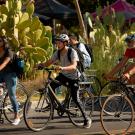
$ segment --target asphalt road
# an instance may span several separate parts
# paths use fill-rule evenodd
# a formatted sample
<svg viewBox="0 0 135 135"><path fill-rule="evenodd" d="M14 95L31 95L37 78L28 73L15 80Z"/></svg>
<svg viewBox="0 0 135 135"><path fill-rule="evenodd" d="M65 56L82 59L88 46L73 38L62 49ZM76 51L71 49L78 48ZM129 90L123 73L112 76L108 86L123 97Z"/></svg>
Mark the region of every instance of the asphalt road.
<svg viewBox="0 0 135 135"><path fill-rule="evenodd" d="M101 126L99 115L99 112L95 112L92 117L92 125L90 129L83 129L78 128L73 125L72 124L66 116L65 116L61 118L59 117L55 117L55 119L51 121L48 125L48 126L45 130L38 132L34 132L28 129L25 124L23 120L18 126L14 126L9 123L7 123L6 119L4 124L0 124L0 135L105 135L105 133ZM135 133L131 132L128 134L133 135L131 134L135 135ZM115 126L117 125L115 123L111 123ZM135 123L134 126L132 127L135 127ZM135 132L135 129L134 130Z"/></svg>

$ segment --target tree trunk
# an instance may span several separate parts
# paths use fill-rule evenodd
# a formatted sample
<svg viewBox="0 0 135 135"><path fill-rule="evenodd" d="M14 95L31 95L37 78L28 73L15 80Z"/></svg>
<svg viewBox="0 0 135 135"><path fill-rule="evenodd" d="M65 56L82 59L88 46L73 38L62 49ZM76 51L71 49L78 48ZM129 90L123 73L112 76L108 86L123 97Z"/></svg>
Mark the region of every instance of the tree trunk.
<svg viewBox="0 0 135 135"><path fill-rule="evenodd" d="M83 38L84 38L87 43L88 41L87 35L86 31L83 19L80 8L78 1L79 0L74 0L77 13L80 27L81 31L81 33L80 33Z"/></svg>

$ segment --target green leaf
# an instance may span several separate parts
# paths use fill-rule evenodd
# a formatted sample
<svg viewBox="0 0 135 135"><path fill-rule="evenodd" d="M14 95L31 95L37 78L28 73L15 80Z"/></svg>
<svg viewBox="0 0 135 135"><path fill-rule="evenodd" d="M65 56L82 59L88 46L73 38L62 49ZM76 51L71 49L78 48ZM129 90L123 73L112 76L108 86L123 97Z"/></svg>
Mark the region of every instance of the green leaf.
<svg viewBox="0 0 135 135"><path fill-rule="evenodd" d="M8 13L8 8L4 5L0 5L0 10L1 14L3 14L7 15Z"/></svg>
<svg viewBox="0 0 135 135"><path fill-rule="evenodd" d="M36 31L36 30L41 28L41 22L40 22L38 17L36 16L32 19L31 28L30 26L31 30L32 31Z"/></svg>
<svg viewBox="0 0 135 135"><path fill-rule="evenodd" d="M35 4L31 3L29 4L28 4L26 8L26 12L28 13L31 18L34 12L34 5Z"/></svg>
<svg viewBox="0 0 135 135"><path fill-rule="evenodd" d="M49 38L48 37L44 37L44 38L39 39L37 42L36 46L43 48L46 50L47 50L50 44Z"/></svg>

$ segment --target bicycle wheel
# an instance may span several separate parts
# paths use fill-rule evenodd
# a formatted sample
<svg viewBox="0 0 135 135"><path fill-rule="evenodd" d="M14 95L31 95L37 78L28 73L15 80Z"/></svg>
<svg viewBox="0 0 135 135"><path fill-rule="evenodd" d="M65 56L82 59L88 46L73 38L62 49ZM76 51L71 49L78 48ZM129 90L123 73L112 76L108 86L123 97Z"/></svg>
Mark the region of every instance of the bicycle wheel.
<svg viewBox="0 0 135 135"><path fill-rule="evenodd" d="M46 89L39 89L41 90L33 91L32 93L28 98L25 105L24 110L24 119L27 126L27 127L33 131L40 131L46 128L47 124L52 117L53 109L52 103L50 99L50 95L49 97L47 90L46 92Z"/></svg>
<svg viewBox="0 0 135 135"><path fill-rule="evenodd" d="M99 104L102 109L102 107L107 97L113 94L121 93L123 88L123 86L121 84L116 81L109 81L111 82L107 82L103 87L100 92L98 99L99 99Z"/></svg>
<svg viewBox="0 0 135 135"><path fill-rule="evenodd" d="M25 102L28 96L28 95L25 88L22 84L18 83L17 85L16 92L16 96L19 106L19 113L21 120L23 117L23 110ZM12 105L10 99L8 95L8 93L7 93L4 99L4 105L3 103L4 109L4 111L3 112L6 119L11 123L13 122L14 118L14 113Z"/></svg>
<svg viewBox="0 0 135 135"><path fill-rule="evenodd" d="M94 98L90 92L88 90L84 89L80 89L79 91L79 95L81 103L81 105L83 108L83 109L87 115L88 116L92 117L91 116L94 109L94 101L93 103L94 99L92 98ZM70 113L68 113L68 116L72 123L76 126L80 126L81 124L81 127L84 122L84 119L80 110L77 106L75 102L74 102L72 98L70 98L68 106L68 111L69 109Z"/></svg>
<svg viewBox="0 0 135 135"><path fill-rule="evenodd" d="M101 90L101 83L97 77L95 76L89 76L88 79L89 82L91 82L90 88L91 87L90 89L94 97L94 104L98 102L98 98Z"/></svg>
<svg viewBox="0 0 135 135"><path fill-rule="evenodd" d="M102 108L100 117L101 119L101 123L103 128L106 133L110 135L119 134L126 134L129 130L134 120L134 111L133 106L130 100L123 94L114 94L110 96L109 96L104 103Z"/></svg>

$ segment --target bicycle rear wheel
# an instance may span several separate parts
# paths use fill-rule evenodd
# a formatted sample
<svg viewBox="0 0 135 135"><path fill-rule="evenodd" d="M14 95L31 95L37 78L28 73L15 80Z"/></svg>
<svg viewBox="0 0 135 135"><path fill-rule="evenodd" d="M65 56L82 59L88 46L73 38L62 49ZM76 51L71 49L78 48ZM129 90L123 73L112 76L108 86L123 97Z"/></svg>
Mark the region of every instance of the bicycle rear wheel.
<svg viewBox="0 0 135 135"><path fill-rule="evenodd" d="M80 106L82 106L84 111L85 111L86 115L91 117L92 113L94 109L94 98L90 92L86 89L81 89L79 90L79 94L80 100L82 105ZM73 124L74 125L79 127L84 125L81 125L84 123L84 119L80 110L77 106L75 102L74 102L72 98L70 98L68 106L68 111L69 109L70 113L68 113L68 116L69 118Z"/></svg>
<svg viewBox="0 0 135 135"><path fill-rule="evenodd" d="M126 134L129 130L134 120L134 111L133 106L131 102L125 95L119 94L115 94L110 96L109 96L104 103L102 108L100 117L101 119L101 123L103 128L106 133L110 135L115 134Z"/></svg>
<svg viewBox="0 0 135 135"><path fill-rule="evenodd" d="M52 103L50 99L50 95L49 97L47 90L46 92L46 89L39 89L41 90L33 91L32 93L27 100L24 108L24 119L26 124L28 128L34 131L40 131L46 128L47 125L49 121L52 117L53 109Z"/></svg>
<svg viewBox="0 0 135 135"><path fill-rule="evenodd" d="M18 102L19 106L19 113L21 120L23 117L23 111L25 102L28 96L27 92L25 88L22 84L18 83L17 85L16 92L16 98ZM4 111L3 112L5 117L7 120L8 121L11 123L13 122L14 118L14 113L12 105L10 99L8 95L8 93L7 93L4 99L4 105L3 103Z"/></svg>

